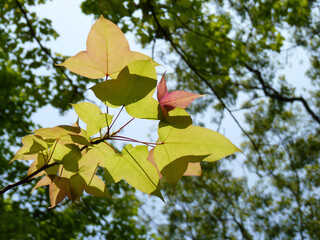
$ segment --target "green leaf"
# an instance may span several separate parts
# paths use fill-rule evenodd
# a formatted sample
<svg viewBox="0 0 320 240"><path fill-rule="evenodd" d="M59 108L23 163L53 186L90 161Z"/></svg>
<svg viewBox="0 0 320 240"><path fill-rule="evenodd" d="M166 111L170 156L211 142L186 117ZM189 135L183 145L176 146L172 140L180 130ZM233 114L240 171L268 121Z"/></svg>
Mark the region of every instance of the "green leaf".
<svg viewBox="0 0 320 240"><path fill-rule="evenodd" d="M98 149L94 148L94 149L88 151L79 161L79 173L87 184L89 184L91 181L93 177L96 172L100 162L105 157L102 157Z"/></svg>
<svg viewBox="0 0 320 240"><path fill-rule="evenodd" d="M36 155L35 154L46 149L47 149L48 146L47 143L40 138L34 135L28 135L24 137L23 136L22 141L23 145L17 152L11 162L18 159L21 160L28 160L35 159Z"/></svg>
<svg viewBox="0 0 320 240"><path fill-rule="evenodd" d="M61 142L68 143L76 143L80 145L91 145L90 141L91 140L82 135L80 127L76 126L61 125L56 127L50 128L42 128L35 131L35 135L40 137L46 141L53 141L57 139Z"/></svg>
<svg viewBox="0 0 320 240"><path fill-rule="evenodd" d="M160 119L162 115L158 102L152 98L153 93L154 93L157 81L156 73L154 68L155 64L150 61L135 61L123 69L120 73L117 79L103 82L96 85L91 88L96 96L108 106L115 108L124 105L128 113L133 117L151 119Z"/></svg>
<svg viewBox="0 0 320 240"><path fill-rule="evenodd" d="M69 180L70 196L72 201L80 201L80 198L83 192L86 185L86 184L83 178L78 174L76 174L72 176L71 177Z"/></svg>
<svg viewBox="0 0 320 240"><path fill-rule="evenodd" d="M111 198L111 196L104 182L96 175L95 174L92 178L92 179L89 184L85 186L84 190L88 193L95 196L100 197L106 197Z"/></svg>
<svg viewBox="0 0 320 240"><path fill-rule="evenodd" d="M42 167L46 164L48 163L48 155L44 153L38 153L36 156L35 160L33 161L28 170L28 174L26 175L30 175L31 174ZM33 177L34 178L41 176L45 173L48 175L55 175L58 173L59 165L56 165L51 167L46 169L47 170L42 171Z"/></svg>
<svg viewBox="0 0 320 240"><path fill-rule="evenodd" d="M143 192L148 193L154 192L157 188L159 181L159 176L157 171L155 167L147 160L148 154L148 148L145 146L140 146L132 147L132 145L126 145L122 151L122 155L118 154L115 155L107 161L106 168L109 172L115 182L117 182L123 179L127 181L130 185L138 189Z"/></svg>
<svg viewBox="0 0 320 240"><path fill-rule="evenodd" d="M69 144L63 145L58 142L56 146L52 155L52 160L54 161L62 164L64 169L63 168L64 177L69 177L74 174L78 172L79 168L79 167L78 163L82 156L81 151L79 147L73 144Z"/></svg>
<svg viewBox="0 0 320 240"><path fill-rule="evenodd" d="M161 144L156 146L154 150L154 158L157 166L162 175L172 184L176 183L186 170L189 162L209 161L213 162L240 150L225 137L219 133L205 128L191 125L191 118L186 115L185 112L180 109L175 109L172 116L166 119L170 121L170 122L164 120L160 121L158 131L160 142ZM178 121L185 118L186 122Z"/></svg>
<svg viewBox="0 0 320 240"><path fill-rule="evenodd" d="M82 103L73 104L73 106L77 114L82 121L87 124L87 134L89 137L94 135L99 132L102 128L110 126L113 117L110 115L105 113L101 113L101 112L100 108L96 105L92 103L86 102L80 102Z"/></svg>

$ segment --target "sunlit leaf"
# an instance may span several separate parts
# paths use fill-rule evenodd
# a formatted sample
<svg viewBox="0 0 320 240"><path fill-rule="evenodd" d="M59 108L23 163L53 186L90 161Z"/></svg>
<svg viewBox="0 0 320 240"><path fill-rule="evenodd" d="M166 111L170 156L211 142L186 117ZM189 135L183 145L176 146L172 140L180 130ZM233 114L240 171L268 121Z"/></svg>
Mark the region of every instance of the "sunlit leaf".
<svg viewBox="0 0 320 240"><path fill-rule="evenodd" d="M179 90L168 93L170 92L168 92L165 80L165 72L162 77L160 82L157 87L157 97L160 104L162 111L166 116L167 112L172 110L178 107L183 108L183 109L189 106L192 102L193 101L198 98L204 96L204 95L195 94L190 92Z"/></svg>
<svg viewBox="0 0 320 240"><path fill-rule="evenodd" d="M128 145L123 148L122 155L118 154L114 155L109 161L107 161L106 167L109 172L113 178L116 183L122 179L127 181L130 185L145 193L150 193L154 192L157 188L159 180L159 176L155 167L147 160L148 154L148 148L145 146L140 146L132 147L132 145Z"/></svg>
<svg viewBox="0 0 320 240"><path fill-rule="evenodd" d="M59 142L66 143L76 143L80 145L90 145L90 139L86 138L85 136L81 135L81 131L80 127L76 126L61 125L56 127L50 128L41 128L35 131L35 135L40 137L45 140L50 140L54 141L59 138Z"/></svg>
<svg viewBox="0 0 320 240"><path fill-rule="evenodd" d="M46 176L44 177L37 182L37 183L34 187L31 192L32 192L36 189L40 187L45 186L50 184L52 180L55 176L54 175L52 179L52 176Z"/></svg>
<svg viewBox="0 0 320 240"><path fill-rule="evenodd" d="M112 116L103 112L102 114L100 108L96 105L92 103L86 102L80 102L82 103L73 104L73 106L77 114L82 121L87 124L87 135L90 137L94 135L99 132L102 128L110 126L110 125L112 121Z"/></svg>
<svg viewBox="0 0 320 240"><path fill-rule="evenodd" d="M130 63L137 60L146 60L151 58L141 53L130 51L128 42L121 30L113 23L101 16L92 27L88 36L86 45L87 47L87 51L83 51L74 56L69 58L64 62L56 66L64 66L73 72L86 77L96 79L108 76L115 78L122 69Z"/></svg>
<svg viewBox="0 0 320 240"><path fill-rule="evenodd" d="M157 167L163 176L172 183L176 182L183 174L186 170L189 162L210 161L215 161L240 150L235 146L225 137L219 133L206 128L190 125L184 125L176 121L172 121L172 123L162 120L159 124L158 132L161 144L156 146L154 150L154 156ZM182 117L186 117L181 111ZM176 112L180 111L178 108ZM174 117L180 119L176 116Z"/></svg>
<svg viewBox="0 0 320 240"><path fill-rule="evenodd" d="M196 163L190 162L189 161L187 169L184 173L183 176L201 176L202 172L200 162L194 162Z"/></svg>

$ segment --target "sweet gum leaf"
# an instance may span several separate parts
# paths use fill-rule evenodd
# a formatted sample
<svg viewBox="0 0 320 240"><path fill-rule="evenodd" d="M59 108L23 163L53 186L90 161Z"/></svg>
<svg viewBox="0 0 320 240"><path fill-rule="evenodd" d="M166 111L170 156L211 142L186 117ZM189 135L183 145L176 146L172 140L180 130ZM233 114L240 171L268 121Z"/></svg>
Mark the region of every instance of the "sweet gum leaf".
<svg viewBox="0 0 320 240"><path fill-rule="evenodd" d="M89 151L79 160L79 173L87 184L89 184L91 181L96 172L100 162L102 160L100 152L96 149L93 149Z"/></svg>
<svg viewBox="0 0 320 240"><path fill-rule="evenodd" d="M202 172L202 171L201 167L200 162L194 162L196 163L190 162L189 161L187 169L184 173L183 176L201 176Z"/></svg>
<svg viewBox="0 0 320 240"><path fill-rule="evenodd" d="M69 180L64 178L58 177L60 176L55 176L49 185L49 196L51 204L51 208L55 207L58 204L67 196L70 197L70 191L68 182Z"/></svg>
<svg viewBox="0 0 320 240"><path fill-rule="evenodd" d="M159 181L159 177L158 173L156 169L147 159L149 153L147 146L140 146L132 147L132 145L126 145L122 151L122 155L118 154L114 155L109 161L107 161L106 167L115 182L117 182L123 179L127 181L130 185L145 193L150 193L154 192L157 188Z"/></svg>
<svg viewBox="0 0 320 240"><path fill-rule="evenodd" d="M209 155L203 155L205 156L200 155L202 156L184 156L174 160L164 167L161 171L162 176L171 184L174 185L178 182L179 178L180 180L184 174L187 170L190 163L198 163L203 160Z"/></svg>
<svg viewBox="0 0 320 240"><path fill-rule="evenodd" d="M53 141L57 139L61 142L68 143L76 143L80 145L90 145L90 139L86 138L86 137L81 135L81 130L79 126L77 126L60 125L56 127L50 128L41 128L37 130L33 133L37 136L39 136L46 141Z"/></svg>
<svg viewBox="0 0 320 240"><path fill-rule="evenodd" d="M84 190L88 193L95 196L100 197L106 197L111 198L111 196L104 182L96 175L94 175L91 180L89 184L85 186Z"/></svg>
<svg viewBox="0 0 320 240"><path fill-rule="evenodd" d="M63 66L75 73L89 78L96 79L108 76L115 78L122 69L130 63L137 60L146 60L151 58L141 53L130 51L128 42L121 30L113 23L102 16L99 18L92 27L88 36L86 45L87 47L87 51L83 51L74 56L69 58L61 64L57 64L57 66Z"/></svg>
<svg viewBox="0 0 320 240"><path fill-rule="evenodd" d="M51 176L46 176L44 177L37 182L37 183L32 190L31 193L36 189L40 187L45 186L50 184L52 180L50 177Z"/></svg>
<svg viewBox="0 0 320 240"><path fill-rule="evenodd" d="M80 198L83 192L86 185L86 184L83 178L78 174L76 174L72 176L71 177L69 180L70 196L70 199L73 201L80 201Z"/></svg>
<svg viewBox="0 0 320 240"><path fill-rule="evenodd" d="M122 70L116 79L103 82L96 85L91 88L95 95L103 102L110 107L116 108L124 105L127 111L131 116L139 118L154 119L160 119L161 115L158 102L152 97L156 87L157 79L155 68L155 64L149 60L145 61L136 61L131 63Z"/></svg>
<svg viewBox="0 0 320 240"><path fill-rule="evenodd" d="M96 105L92 103L86 102L80 102L82 103L73 104L74 109L79 117L83 122L87 124L87 135L90 137L94 135L99 132L102 128L110 126L113 117L112 116L108 114L102 113L101 112L100 108Z"/></svg>
<svg viewBox="0 0 320 240"><path fill-rule="evenodd" d="M185 91L179 90L168 93L170 92L168 92L165 80L165 72L162 77L160 82L157 87L157 97L160 104L162 110L165 115L170 111L178 107L182 108L186 108L187 107L196 99L205 95L201 95Z"/></svg>
<svg viewBox="0 0 320 240"><path fill-rule="evenodd" d="M157 166L162 175L171 183L174 184L183 174L186 170L189 162L210 161L215 161L241 150L234 145L224 136L212 130L192 125L191 122L191 118L187 116L185 112L180 109L176 109L171 116L164 120L160 121L158 131L160 141L162 144L157 145L154 150L154 158ZM182 119L188 120L185 122L178 121Z"/></svg>
<svg viewBox="0 0 320 240"><path fill-rule="evenodd" d="M11 162L18 159L21 160L30 160L35 159L35 154L46 149L47 149L48 146L46 142L41 139L41 138L34 135L28 135L24 137L23 136L22 141L23 145L17 152Z"/></svg>
<svg viewBox="0 0 320 240"><path fill-rule="evenodd" d="M38 153L36 156L35 160L33 161L28 170L28 176L36 171L48 163L48 155L44 153ZM42 174L52 175L56 175L60 166L56 165L42 171L36 175L31 178L35 178L44 175Z"/></svg>

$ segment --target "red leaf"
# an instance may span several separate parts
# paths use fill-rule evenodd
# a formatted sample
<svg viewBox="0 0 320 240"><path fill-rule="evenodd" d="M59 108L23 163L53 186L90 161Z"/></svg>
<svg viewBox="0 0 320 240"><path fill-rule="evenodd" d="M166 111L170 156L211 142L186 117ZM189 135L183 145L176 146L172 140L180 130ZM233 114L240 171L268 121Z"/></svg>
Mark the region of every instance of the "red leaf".
<svg viewBox="0 0 320 240"><path fill-rule="evenodd" d="M157 87L157 97L159 102L160 102L162 98L166 96L168 93L166 84L165 79L165 72L162 77L160 82Z"/></svg>
<svg viewBox="0 0 320 240"><path fill-rule="evenodd" d="M170 92L168 92L165 80L165 72L162 77L160 82L157 87L157 97L160 104L162 110L165 115L170 111L176 108L177 107L183 108L183 109L187 107L196 99L205 95L201 95L185 91L179 90L168 93Z"/></svg>

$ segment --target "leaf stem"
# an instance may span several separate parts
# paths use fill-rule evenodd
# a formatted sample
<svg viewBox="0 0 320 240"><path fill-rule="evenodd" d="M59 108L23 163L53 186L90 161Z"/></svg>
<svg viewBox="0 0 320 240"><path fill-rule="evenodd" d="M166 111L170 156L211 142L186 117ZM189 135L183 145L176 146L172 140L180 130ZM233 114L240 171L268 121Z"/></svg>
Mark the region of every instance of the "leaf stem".
<svg viewBox="0 0 320 240"><path fill-rule="evenodd" d="M109 128L108 127L108 131L107 136L104 137L108 137L109 131L112 127L118 118L124 107L124 105L123 105L117 115L113 122L111 124Z"/></svg>
<svg viewBox="0 0 320 240"><path fill-rule="evenodd" d="M116 131L117 132L112 133L112 135L110 137L114 136L119 132L131 122L136 118L133 118L130 120Z"/></svg>
<svg viewBox="0 0 320 240"><path fill-rule="evenodd" d="M140 143L145 144L145 145L154 147L154 145L160 145L164 143L158 143L146 142L137 140L132 138L121 136L114 136L109 139L112 140L126 141Z"/></svg>

